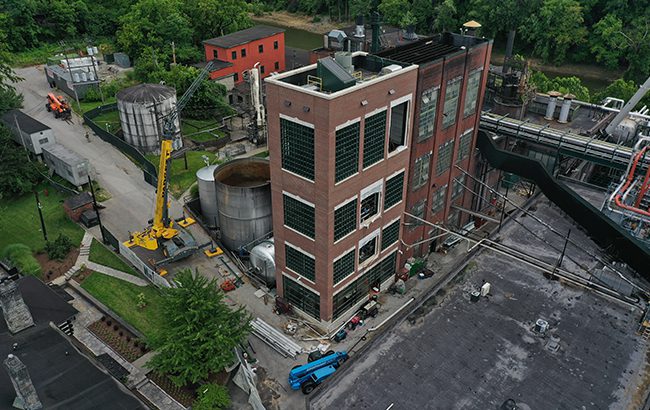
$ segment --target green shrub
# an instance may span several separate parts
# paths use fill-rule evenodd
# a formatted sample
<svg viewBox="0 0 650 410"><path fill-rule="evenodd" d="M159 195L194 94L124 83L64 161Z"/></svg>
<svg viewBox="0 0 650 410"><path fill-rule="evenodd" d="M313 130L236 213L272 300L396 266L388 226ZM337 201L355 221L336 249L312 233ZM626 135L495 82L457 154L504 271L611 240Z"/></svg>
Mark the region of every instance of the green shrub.
<svg viewBox="0 0 650 410"><path fill-rule="evenodd" d="M50 260L62 260L66 257L73 245L72 241L65 235L59 234L57 238L53 241L47 241L46 244L45 249L47 253Z"/></svg>
<svg viewBox="0 0 650 410"><path fill-rule="evenodd" d="M21 272L26 275L32 275L36 276L41 274L41 267L34 257L30 248L26 245L19 243L7 245L3 250L0 255L2 258L7 260L13 264Z"/></svg>
<svg viewBox="0 0 650 410"><path fill-rule="evenodd" d="M218 410L227 408L230 404L230 397L228 391L224 386L216 384L205 384L197 389L198 398L193 404L192 408L195 410Z"/></svg>

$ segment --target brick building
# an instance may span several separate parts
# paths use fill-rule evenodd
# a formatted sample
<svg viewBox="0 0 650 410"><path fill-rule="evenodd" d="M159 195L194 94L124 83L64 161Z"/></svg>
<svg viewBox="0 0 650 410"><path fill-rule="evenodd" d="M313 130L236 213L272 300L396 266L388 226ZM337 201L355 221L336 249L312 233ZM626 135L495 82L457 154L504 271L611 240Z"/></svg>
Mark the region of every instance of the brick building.
<svg viewBox="0 0 650 410"><path fill-rule="evenodd" d="M410 149L409 183L406 198L406 208L408 212L434 223L442 223L453 229L461 227L468 221L471 215L464 211L472 208L474 197L471 191L477 192L474 182L455 166L478 176L475 145L484 91L489 69L492 42L476 37L445 33L432 38L423 39L411 44L381 52L380 56L402 62L419 65L417 91L414 101L415 105L413 132L414 137ZM406 217L406 225L403 231L404 257L425 255L440 245L442 239L426 241L437 234L436 229Z"/></svg>
<svg viewBox="0 0 650 410"><path fill-rule="evenodd" d="M385 290L392 281L399 262L399 241L410 152L413 103L417 81L417 66L392 61L358 52L344 57L338 62L330 57L320 60L315 64L269 78L266 83L274 233L276 248L276 272L277 292L295 307L314 319L329 322L345 317L365 301L373 286Z"/></svg>
<svg viewBox="0 0 650 410"><path fill-rule="evenodd" d="M217 60L215 70L211 72L210 78L214 80L232 76L235 85L242 83L244 79L244 72L251 69L258 62L262 79L271 73L285 71L285 56L284 29L263 25L259 25L251 28L232 33L227 35L203 41L206 61Z"/></svg>

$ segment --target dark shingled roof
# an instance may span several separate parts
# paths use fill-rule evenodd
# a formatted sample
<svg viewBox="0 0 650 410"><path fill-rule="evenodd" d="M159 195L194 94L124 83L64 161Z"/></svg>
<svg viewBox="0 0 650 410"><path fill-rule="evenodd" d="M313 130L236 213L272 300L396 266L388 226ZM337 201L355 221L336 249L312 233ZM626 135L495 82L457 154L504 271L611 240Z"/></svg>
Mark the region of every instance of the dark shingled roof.
<svg viewBox="0 0 650 410"><path fill-rule="evenodd" d="M253 27L223 36L202 41L204 42L202 43L224 48L229 48L240 45L286 31L282 28L263 25L258 25Z"/></svg>
<svg viewBox="0 0 650 410"><path fill-rule="evenodd" d="M92 197L89 193L84 191L77 195L67 198L64 202L65 205L74 210L75 209L83 206L89 203L93 203Z"/></svg>
<svg viewBox="0 0 650 410"><path fill-rule="evenodd" d="M49 130L50 128L37 120L17 109L13 109L8 111L2 115L2 120L8 127L12 128L16 128L16 119L22 132L26 133L31 134L42 131Z"/></svg>
<svg viewBox="0 0 650 410"><path fill-rule="evenodd" d="M51 327L49 323L59 324L78 312L45 284L33 277L23 277L18 282L18 287L35 320L35 326L13 335L8 331L4 320L0 320L0 358L4 359L9 354L17 355L27 368L44 409L55 409L78 410L92 409L121 410L146 408L139 400L82 354L57 330ZM7 372L3 367L0 371L0 409L10 409L16 396ZM17 343L17 350L13 350L13 343Z"/></svg>

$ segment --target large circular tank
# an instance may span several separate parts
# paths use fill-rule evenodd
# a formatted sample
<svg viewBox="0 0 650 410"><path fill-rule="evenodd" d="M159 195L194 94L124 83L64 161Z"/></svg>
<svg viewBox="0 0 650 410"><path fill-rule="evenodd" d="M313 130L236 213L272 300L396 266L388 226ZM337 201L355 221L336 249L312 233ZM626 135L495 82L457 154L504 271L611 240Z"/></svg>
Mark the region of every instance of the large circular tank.
<svg viewBox="0 0 650 410"><path fill-rule="evenodd" d="M272 215L269 160L260 158L245 158L233 160L219 166L214 175L216 185L218 217L222 243L230 250L237 250L272 231Z"/></svg>
<svg viewBox="0 0 650 410"><path fill-rule="evenodd" d="M275 250L273 238L269 238L271 239L263 241L254 247L250 252L249 258L252 265L256 270L259 275L263 278L267 286L272 287L275 285Z"/></svg>
<svg viewBox="0 0 650 410"><path fill-rule="evenodd" d="M201 208L201 213L206 224L210 227L218 227L218 215L217 198L214 174L218 166L219 165L211 165L199 169L196 174L197 179L199 199Z"/></svg>
<svg viewBox="0 0 650 410"><path fill-rule="evenodd" d="M173 88L158 84L140 84L119 91L116 96L121 127L125 141L146 153L158 153L160 149L160 139L163 129L163 119L175 109L176 103L176 92ZM180 123L177 117L175 127L173 149L179 149L182 145L180 137Z"/></svg>

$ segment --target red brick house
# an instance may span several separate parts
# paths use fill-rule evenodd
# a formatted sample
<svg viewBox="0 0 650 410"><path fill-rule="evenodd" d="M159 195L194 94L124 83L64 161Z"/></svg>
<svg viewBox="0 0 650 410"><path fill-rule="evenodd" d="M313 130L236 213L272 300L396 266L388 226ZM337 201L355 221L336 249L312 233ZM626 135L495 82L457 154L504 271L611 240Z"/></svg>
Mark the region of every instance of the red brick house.
<svg viewBox="0 0 650 410"><path fill-rule="evenodd" d="M78 222L84 212L89 210L93 210L93 200L91 196L88 192L83 192L79 194L68 198L64 201L63 205L65 212L73 221Z"/></svg>
<svg viewBox="0 0 650 410"><path fill-rule="evenodd" d="M216 70L210 73L210 79L218 79L232 75L235 85L243 82L243 72L252 68L258 62L262 79L271 73L285 71L285 56L284 29L262 25L253 27L223 36L203 41L206 61L217 60Z"/></svg>

